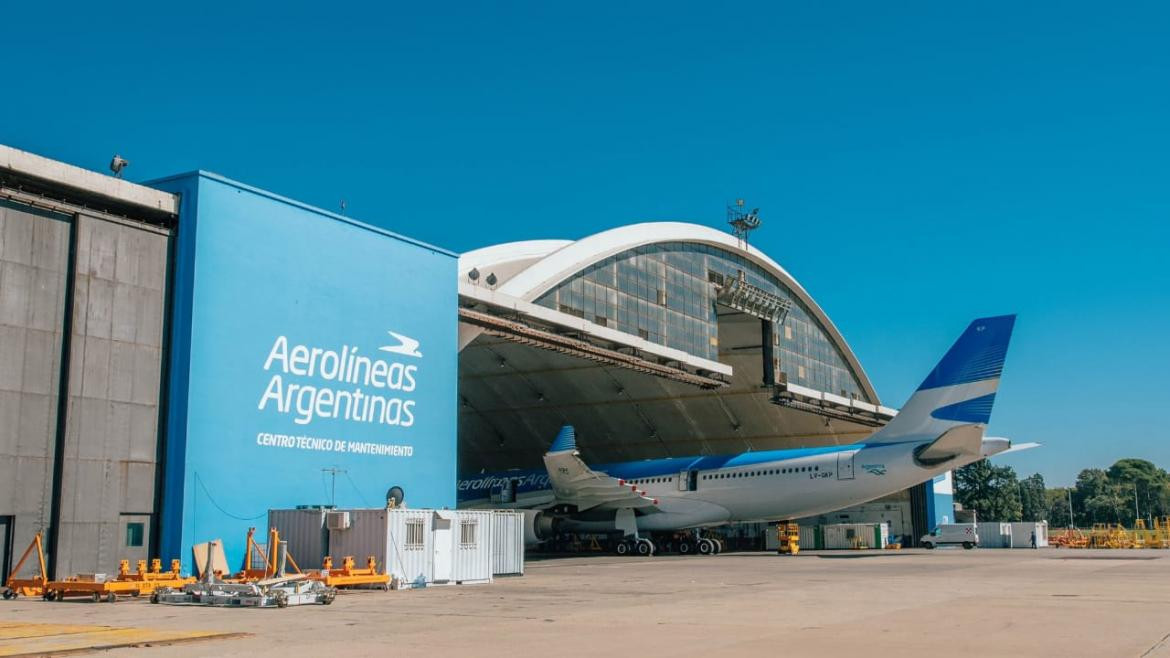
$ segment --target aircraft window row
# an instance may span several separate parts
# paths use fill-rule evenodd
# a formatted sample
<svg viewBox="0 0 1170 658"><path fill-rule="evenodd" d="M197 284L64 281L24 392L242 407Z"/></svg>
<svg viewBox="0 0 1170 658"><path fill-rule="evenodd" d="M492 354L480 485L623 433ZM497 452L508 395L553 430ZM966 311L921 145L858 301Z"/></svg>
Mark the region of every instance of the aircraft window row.
<svg viewBox="0 0 1170 658"><path fill-rule="evenodd" d="M664 477L660 478L647 478L643 479L631 480L628 482L635 484L665 483L671 482L674 479L671 477Z"/></svg>
<svg viewBox="0 0 1170 658"><path fill-rule="evenodd" d="M714 479L724 479L789 474L793 473L814 472L819 471L819 466L805 466L801 467L795 467L775 469L768 469L756 471L735 472L731 473L716 473L704 475L701 478L705 480Z"/></svg>

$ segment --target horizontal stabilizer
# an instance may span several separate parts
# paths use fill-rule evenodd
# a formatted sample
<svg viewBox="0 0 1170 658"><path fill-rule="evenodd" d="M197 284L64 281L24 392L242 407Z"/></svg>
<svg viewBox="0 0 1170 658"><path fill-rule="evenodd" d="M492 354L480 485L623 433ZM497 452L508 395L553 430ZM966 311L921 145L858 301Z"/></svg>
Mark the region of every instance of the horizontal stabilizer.
<svg viewBox="0 0 1170 658"><path fill-rule="evenodd" d="M948 430L930 443L917 449L914 454L917 462L924 466L935 466L960 456L976 456L982 453L983 436L984 428L980 425L973 424L959 426Z"/></svg>
<svg viewBox="0 0 1170 658"><path fill-rule="evenodd" d="M1008 449L996 454L1002 455L1031 449L1041 447L1042 444L1035 442L1030 442L1028 443L1014 444Z"/></svg>

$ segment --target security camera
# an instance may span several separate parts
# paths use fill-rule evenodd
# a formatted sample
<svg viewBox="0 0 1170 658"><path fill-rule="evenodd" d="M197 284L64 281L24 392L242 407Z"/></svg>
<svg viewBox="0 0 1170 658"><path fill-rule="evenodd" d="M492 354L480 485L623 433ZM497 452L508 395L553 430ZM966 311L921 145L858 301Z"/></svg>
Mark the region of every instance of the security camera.
<svg viewBox="0 0 1170 658"><path fill-rule="evenodd" d="M124 168L130 165L129 161L117 154L115 154L110 162L109 167L115 176L120 178Z"/></svg>

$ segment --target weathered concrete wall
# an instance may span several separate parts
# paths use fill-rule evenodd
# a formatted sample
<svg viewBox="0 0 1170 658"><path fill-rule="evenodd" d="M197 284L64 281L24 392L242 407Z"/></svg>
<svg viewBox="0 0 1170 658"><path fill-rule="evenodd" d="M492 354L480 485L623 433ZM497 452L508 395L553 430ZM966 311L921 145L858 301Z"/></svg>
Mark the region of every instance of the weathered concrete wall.
<svg viewBox="0 0 1170 658"><path fill-rule="evenodd" d="M163 230L79 215L78 220L68 406L57 574L115 569L119 559L146 559L155 500L155 488L168 235ZM141 546L127 545L127 523L144 523Z"/></svg>
<svg viewBox="0 0 1170 658"><path fill-rule="evenodd" d="M36 210L0 201L0 516L14 516L13 549L19 554L38 530L48 526L52 492L52 476L57 417L61 350L71 217Z"/></svg>

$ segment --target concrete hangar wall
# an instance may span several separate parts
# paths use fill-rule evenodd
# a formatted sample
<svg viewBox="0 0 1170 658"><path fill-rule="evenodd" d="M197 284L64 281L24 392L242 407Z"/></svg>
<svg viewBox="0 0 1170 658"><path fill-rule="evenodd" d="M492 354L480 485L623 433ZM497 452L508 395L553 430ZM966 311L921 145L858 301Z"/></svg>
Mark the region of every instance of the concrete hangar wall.
<svg viewBox="0 0 1170 658"><path fill-rule="evenodd" d="M38 530L44 530L55 574L111 570L120 558L181 557L190 569L190 544L221 537L232 565L242 558L246 528L261 524L269 508L331 501L348 506L381 505L389 486L400 485L414 506L455 506L457 329L456 257L451 253L205 172L186 174L140 186L0 146L0 566L7 566Z"/></svg>

